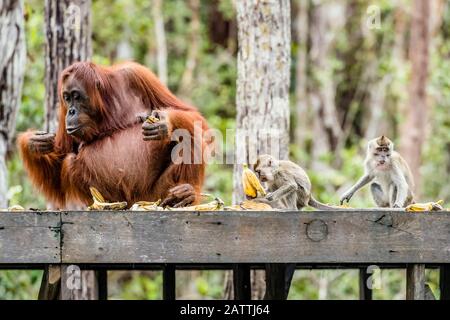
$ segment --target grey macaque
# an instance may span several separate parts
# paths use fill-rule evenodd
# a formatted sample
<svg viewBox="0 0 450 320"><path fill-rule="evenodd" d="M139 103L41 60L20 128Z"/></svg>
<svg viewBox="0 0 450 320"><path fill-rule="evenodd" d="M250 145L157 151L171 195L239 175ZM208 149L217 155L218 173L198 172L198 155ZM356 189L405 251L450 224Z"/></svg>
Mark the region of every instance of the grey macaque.
<svg viewBox="0 0 450 320"><path fill-rule="evenodd" d="M335 210L339 208L323 204L316 200L311 193L311 182L306 172L299 165L287 160L279 160L267 154L259 156L254 167L254 171L258 176L261 182L266 183L268 187L268 194L260 201L269 203L272 207L282 209L294 209L299 210L304 207L309 206L321 210Z"/></svg>
<svg viewBox="0 0 450 320"><path fill-rule="evenodd" d="M371 182L371 191L374 201L378 207L387 207L402 208L414 202L413 188L414 186L413 177L407 163L398 152L394 151L394 145L392 141L384 136L382 136L369 141L367 151L365 162L365 174L357 181L355 185L345 192L341 198L340 203L349 202L355 192L366 185Z"/></svg>

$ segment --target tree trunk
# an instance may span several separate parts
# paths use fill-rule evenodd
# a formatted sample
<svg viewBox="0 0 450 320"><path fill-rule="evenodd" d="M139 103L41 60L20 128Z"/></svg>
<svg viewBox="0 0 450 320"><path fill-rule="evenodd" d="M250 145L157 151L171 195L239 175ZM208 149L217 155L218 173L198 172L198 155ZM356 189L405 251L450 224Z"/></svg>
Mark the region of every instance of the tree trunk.
<svg viewBox="0 0 450 320"><path fill-rule="evenodd" d="M46 92L45 115L45 130L49 132L55 132L58 125L58 120L57 116L59 96L58 95L58 80L61 72L67 67L73 63L79 61L88 61L91 57L91 19L90 14L91 4L91 0L45 0L45 27L46 41L45 80ZM91 293L98 290L94 271L88 270L81 270L81 277L82 279L80 292L89 293L88 295L82 294L81 295L72 290L67 288L65 283L60 287L61 291L61 298L68 299L82 299L97 296ZM41 289L41 293L52 292L52 290L47 290L47 286L55 286L55 283L51 284L47 281L49 270L52 266L44 270L44 275ZM42 295L40 299L51 299L55 297Z"/></svg>
<svg viewBox="0 0 450 320"><path fill-rule="evenodd" d="M237 108L236 155L234 170L234 184L233 203L239 203L243 198L243 191L241 182L242 164L247 163L254 164L258 154L268 153L277 158L288 159L289 137L289 94L290 72L290 47L291 43L290 26L290 0L268 1L250 0L237 2L238 42L238 65L237 96L236 100ZM253 273L252 280L254 287L264 288L264 284L260 273Z"/></svg>
<svg viewBox="0 0 450 320"><path fill-rule="evenodd" d="M333 38L333 34L330 21L328 4L319 1L318 3L314 3L311 9L310 28L311 45L309 53L309 60L312 73L315 77L310 85L309 102L314 112L313 132L314 142L312 146L312 167L318 170L322 169L319 160L324 154L335 150L338 144L342 131L335 104L335 95L336 89L332 78L329 54Z"/></svg>
<svg viewBox="0 0 450 320"><path fill-rule="evenodd" d="M26 61L26 50L23 11L23 0L5 0L0 2L0 208L6 208L8 204L7 194L8 188L6 161L6 154L11 145L15 130L16 115L20 105L23 81Z"/></svg>
<svg viewBox="0 0 450 320"><path fill-rule="evenodd" d="M163 0L153 0L152 13L153 18L154 22L154 29L156 42L157 62L157 70L159 79L165 84L167 85L168 81L167 60L167 51L166 40L163 15L162 8Z"/></svg>
<svg viewBox="0 0 450 320"><path fill-rule="evenodd" d="M201 37L200 36L200 26L201 28L200 19L200 0L189 0L188 5L191 11L190 33L189 36L189 44L186 61L186 65L180 83L178 94L188 99L192 88L192 84L199 54Z"/></svg>
<svg viewBox="0 0 450 320"><path fill-rule="evenodd" d="M416 193L419 193L421 156L424 141L426 140L426 128L428 115L427 96L426 85L427 87L429 56L430 34L430 1L426 0L414 0L411 12L412 16L410 31L409 54L409 58L411 62L411 78L409 86L409 100L408 104L409 108L406 113L407 117L402 129L401 146L401 152L410 166L414 177L416 188Z"/></svg>
<svg viewBox="0 0 450 320"><path fill-rule="evenodd" d="M310 118L310 113L308 109L307 82L307 54L308 50L307 46L308 40L308 1L300 0L298 3L298 11L295 23L297 42L296 73L296 84L295 88L296 108L295 144L301 149L303 149L305 145L306 136L308 125Z"/></svg>
<svg viewBox="0 0 450 320"><path fill-rule="evenodd" d="M57 125L58 91L58 79L62 70L73 63L79 61L85 61L91 59L91 19L90 14L91 0L45 0L45 30L46 38L45 83L46 87L45 120L45 130L49 132L55 132Z"/></svg>

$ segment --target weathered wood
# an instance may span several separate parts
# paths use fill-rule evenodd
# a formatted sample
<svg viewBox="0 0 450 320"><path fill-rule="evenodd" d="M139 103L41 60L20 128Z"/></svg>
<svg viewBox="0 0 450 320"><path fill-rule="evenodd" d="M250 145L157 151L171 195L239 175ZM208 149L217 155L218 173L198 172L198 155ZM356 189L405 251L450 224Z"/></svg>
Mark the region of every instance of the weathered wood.
<svg viewBox="0 0 450 320"><path fill-rule="evenodd" d="M444 263L450 260L448 245L450 241L450 216L446 213L428 213L416 215L398 211L357 211L335 212L172 212L71 212L62 214L64 242L62 249L62 263L250 263L255 261L269 263L343 263Z"/></svg>
<svg viewBox="0 0 450 320"><path fill-rule="evenodd" d="M233 270L233 286L234 300L251 300L251 289L250 264L235 264Z"/></svg>
<svg viewBox="0 0 450 320"><path fill-rule="evenodd" d="M264 298L266 300L286 300L288 296L289 291L293 275L295 270L296 264L266 264L266 290Z"/></svg>
<svg viewBox="0 0 450 320"><path fill-rule="evenodd" d="M440 267L440 278L439 282L440 286L440 299L443 300L450 300L450 264L445 264Z"/></svg>
<svg viewBox="0 0 450 320"><path fill-rule="evenodd" d="M368 285L368 281L371 275L367 271L367 267L364 267L359 269L359 296L360 300L372 300L372 290Z"/></svg>
<svg viewBox="0 0 450 320"><path fill-rule="evenodd" d="M49 265L44 268L43 276L38 296L38 300L57 300L60 294L60 288L61 270L60 265Z"/></svg>
<svg viewBox="0 0 450 320"><path fill-rule="evenodd" d="M9 212L0 212L0 263L10 264L19 263L44 263L51 264L60 262L60 217L59 213Z"/></svg>
<svg viewBox="0 0 450 320"><path fill-rule="evenodd" d="M61 265L61 279L60 300L99 300L99 286L98 275L95 271L91 270L81 270L78 266L74 265Z"/></svg>
<svg viewBox="0 0 450 320"><path fill-rule="evenodd" d="M406 300L425 300L425 264L412 264L407 266L407 277Z"/></svg>
<svg viewBox="0 0 450 320"><path fill-rule="evenodd" d="M165 265L163 268L163 300L175 300L176 298L176 272L175 265Z"/></svg>

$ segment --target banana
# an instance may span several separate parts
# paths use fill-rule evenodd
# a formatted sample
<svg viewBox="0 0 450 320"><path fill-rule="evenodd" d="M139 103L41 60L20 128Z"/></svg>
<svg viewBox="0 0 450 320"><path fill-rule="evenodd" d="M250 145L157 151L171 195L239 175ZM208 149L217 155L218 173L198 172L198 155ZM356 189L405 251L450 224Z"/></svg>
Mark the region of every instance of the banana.
<svg viewBox="0 0 450 320"><path fill-rule="evenodd" d="M266 194L266 193L255 173L249 169L247 164L243 164L243 169L242 178L243 188L246 195L252 198L257 198L258 192L263 196L267 195Z"/></svg>
<svg viewBox="0 0 450 320"><path fill-rule="evenodd" d="M240 207L244 210L263 211L269 210L273 210L273 208L268 204L251 200L246 200L242 202L241 201Z"/></svg>
<svg viewBox="0 0 450 320"><path fill-rule="evenodd" d="M159 121L160 119L157 118L153 116L148 116L145 121L149 123L155 123Z"/></svg>
<svg viewBox="0 0 450 320"><path fill-rule="evenodd" d="M159 199L159 200L155 202L141 201L135 203L131 206L130 210L133 211L160 211L164 210L163 208L158 205L161 203L161 199Z"/></svg>
<svg viewBox="0 0 450 320"><path fill-rule="evenodd" d="M93 187L89 187L90 191L94 201L92 205L88 207L88 210L121 210L126 208L127 206L127 202L116 202L108 203L97 189Z"/></svg>
<svg viewBox="0 0 450 320"><path fill-rule="evenodd" d="M208 203L192 206L182 207L178 208L168 207L164 208L170 211L218 211L223 210L224 206L224 201L217 197L212 201Z"/></svg>
<svg viewBox="0 0 450 320"><path fill-rule="evenodd" d="M13 212L22 211L26 211L25 208L21 207L23 206L17 205L13 205L11 206L6 210L9 211L15 211Z"/></svg>
<svg viewBox="0 0 450 320"><path fill-rule="evenodd" d="M443 210L442 203L443 205L443 200L440 200L436 202L420 203L416 203L409 205L405 208L405 211L409 212L413 212L432 211L439 211Z"/></svg>

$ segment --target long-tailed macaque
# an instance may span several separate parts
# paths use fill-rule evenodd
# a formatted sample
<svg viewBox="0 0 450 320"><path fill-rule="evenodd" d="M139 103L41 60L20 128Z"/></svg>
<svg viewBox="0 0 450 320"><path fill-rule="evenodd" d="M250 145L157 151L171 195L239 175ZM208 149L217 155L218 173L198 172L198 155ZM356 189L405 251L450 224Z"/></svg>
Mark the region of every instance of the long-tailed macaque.
<svg viewBox="0 0 450 320"><path fill-rule="evenodd" d="M301 209L307 205L320 210L335 210L339 208L326 205L321 203L314 198L311 193L311 183L309 178L305 171L299 166L291 161L283 160L278 160L269 155L260 155L254 167L254 170L262 182L267 184L269 193L261 201L268 202L272 207L280 209Z"/></svg>
<svg viewBox="0 0 450 320"><path fill-rule="evenodd" d="M413 202L413 178L409 166L399 153L393 150L394 146L391 140L384 136L382 136L369 141L367 151L365 162L365 173L354 186L344 193L340 201L342 205L345 201L349 202L355 192L367 184L371 182L371 191L374 201L378 207L388 207L401 208L405 207Z"/></svg>

